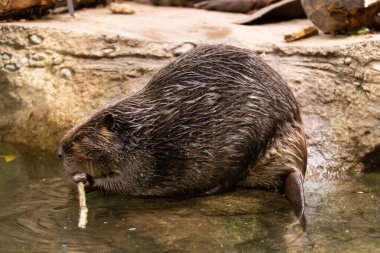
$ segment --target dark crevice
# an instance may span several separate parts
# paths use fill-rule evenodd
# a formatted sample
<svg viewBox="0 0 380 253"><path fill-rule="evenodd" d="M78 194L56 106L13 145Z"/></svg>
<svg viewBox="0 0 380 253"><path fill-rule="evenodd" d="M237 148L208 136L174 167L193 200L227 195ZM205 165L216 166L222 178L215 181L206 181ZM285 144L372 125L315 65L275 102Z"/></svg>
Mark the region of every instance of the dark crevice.
<svg viewBox="0 0 380 253"><path fill-rule="evenodd" d="M374 150L368 153L363 157L362 162L364 165L364 172L380 172L380 144L379 144L375 146Z"/></svg>

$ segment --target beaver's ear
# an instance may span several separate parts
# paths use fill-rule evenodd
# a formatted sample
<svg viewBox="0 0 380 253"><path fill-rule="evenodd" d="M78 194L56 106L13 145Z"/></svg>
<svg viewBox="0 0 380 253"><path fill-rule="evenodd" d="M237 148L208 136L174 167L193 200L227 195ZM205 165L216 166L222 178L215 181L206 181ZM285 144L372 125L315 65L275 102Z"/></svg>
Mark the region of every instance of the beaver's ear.
<svg viewBox="0 0 380 253"><path fill-rule="evenodd" d="M106 128L111 131L114 131L116 128L116 122L115 118L113 114L110 113L106 115L104 120Z"/></svg>

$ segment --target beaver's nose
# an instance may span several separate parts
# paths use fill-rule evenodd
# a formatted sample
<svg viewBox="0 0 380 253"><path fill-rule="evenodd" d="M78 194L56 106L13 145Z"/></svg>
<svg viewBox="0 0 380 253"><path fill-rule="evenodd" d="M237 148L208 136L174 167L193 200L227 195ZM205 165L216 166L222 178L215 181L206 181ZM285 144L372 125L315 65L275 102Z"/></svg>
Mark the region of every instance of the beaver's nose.
<svg viewBox="0 0 380 253"><path fill-rule="evenodd" d="M57 155L56 155L58 160L61 160L63 157L63 152L62 147L59 147L58 152L57 150Z"/></svg>

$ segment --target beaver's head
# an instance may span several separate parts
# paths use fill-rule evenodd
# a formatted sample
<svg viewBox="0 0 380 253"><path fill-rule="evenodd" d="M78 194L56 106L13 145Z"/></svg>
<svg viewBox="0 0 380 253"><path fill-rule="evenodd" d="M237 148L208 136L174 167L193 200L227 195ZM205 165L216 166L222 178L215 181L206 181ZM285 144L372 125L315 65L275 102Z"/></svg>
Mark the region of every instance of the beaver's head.
<svg viewBox="0 0 380 253"><path fill-rule="evenodd" d="M70 174L85 173L90 176L95 177L101 177L113 172L118 172L120 161L124 159L122 149L123 151L125 140L119 136L126 136L126 133L121 133L121 124L117 121L117 117L110 111L106 109L97 113L91 117L84 123L74 128L65 135L62 140L58 149L57 154L58 159L62 161L65 167Z"/></svg>

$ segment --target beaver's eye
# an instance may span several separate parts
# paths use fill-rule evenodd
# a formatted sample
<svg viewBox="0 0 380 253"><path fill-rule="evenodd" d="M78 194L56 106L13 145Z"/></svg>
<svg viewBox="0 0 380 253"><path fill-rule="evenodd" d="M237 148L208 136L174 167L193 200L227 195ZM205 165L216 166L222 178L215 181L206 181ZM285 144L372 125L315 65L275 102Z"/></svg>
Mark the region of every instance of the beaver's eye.
<svg viewBox="0 0 380 253"><path fill-rule="evenodd" d="M110 114L107 114L105 117L105 124L108 130L113 131L116 129L116 121L114 115Z"/></svg>
<svg viewBox="0 0 380 253"><path fill-rule="evenodd" d="M76 142L80 142L81 140L81 136L77 135L78 136L75 136L73 141Z"/></svg>

